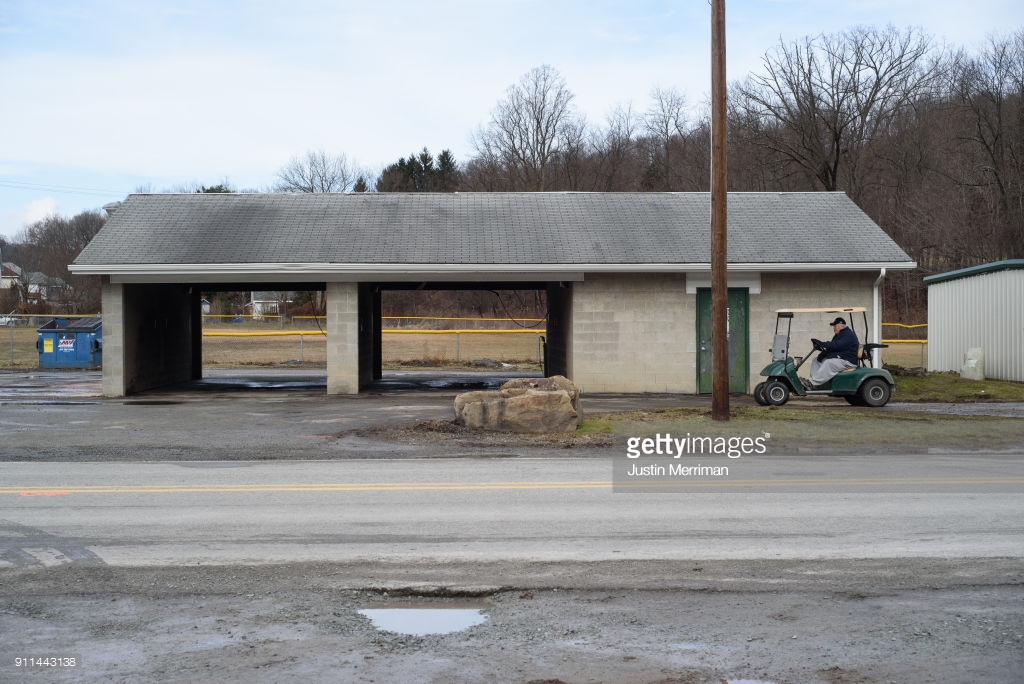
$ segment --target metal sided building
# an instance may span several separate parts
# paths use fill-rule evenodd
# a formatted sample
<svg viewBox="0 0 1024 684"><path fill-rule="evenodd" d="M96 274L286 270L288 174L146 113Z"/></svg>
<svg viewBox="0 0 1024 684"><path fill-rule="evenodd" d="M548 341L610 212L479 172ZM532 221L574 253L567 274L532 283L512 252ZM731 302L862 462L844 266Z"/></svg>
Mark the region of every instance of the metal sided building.
<svg viewBox="0 0 1024 684"><path fill-rule="evenodd" d="M927 370L932 371L960 371L969 349L979 348L983 349L985 377L1024 383L1024 258L996 262L926 277L924 281L928 288L928 353Z"/></svg>
<svg viewBox="0 0 1024 684"><path fill-rule="evenodd" d="M708 193L360 193L356 194L141 194L128 196L70 267L73 273L101 275L104 325L104 395L119 396L202 377L201 292L219 290L324 290L326 303L327 394L353 394L381 377L381 292L391 289L537 289L547 294L546 373L566 375L586 392L710 392L710 197ZM843 193L730 193L728 200L729 359L731 392L749 392L769 356L776 309L863 305L872 312L874 341L880 328L879 288L887 270L913 268L913 260ZM825 316L793 334L812 338L830 334Z"/></svg>

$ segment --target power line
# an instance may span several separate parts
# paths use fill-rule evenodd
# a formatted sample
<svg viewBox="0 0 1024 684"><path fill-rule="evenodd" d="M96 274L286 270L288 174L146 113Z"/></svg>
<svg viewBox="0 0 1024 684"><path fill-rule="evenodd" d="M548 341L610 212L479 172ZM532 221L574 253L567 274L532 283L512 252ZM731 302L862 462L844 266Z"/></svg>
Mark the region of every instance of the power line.
<svg viewBox="0 0 1024 684"><path fill-rule="evenodd" d="M87 188L72 186L41 184L18 181L13 181L0 179L0 187L6 187L14 189L41 191L70 194L83 194L103 196L118 195L127 195L128 193L121 190L113 190L94 188Z"/></svg>

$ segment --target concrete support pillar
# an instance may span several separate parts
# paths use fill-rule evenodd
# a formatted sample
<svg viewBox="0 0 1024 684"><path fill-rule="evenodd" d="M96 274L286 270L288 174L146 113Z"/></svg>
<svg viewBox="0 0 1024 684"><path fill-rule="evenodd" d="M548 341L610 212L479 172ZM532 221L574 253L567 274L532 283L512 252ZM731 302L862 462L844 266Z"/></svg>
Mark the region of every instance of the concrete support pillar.
<svg viewBox="0 0 1024 684"><path fill-rule="evenodd" d="M126 395L125 323L124 316L124 286L120 284L112 284L108 276L103 276L101 288L102 323L103 341L102 394L109 397L122 397Z"/></svg>
<svg viewBox="0 0 1024 684"><path fill-rule="evenodd" d="M326 290L327 376L327 394L358 394L360 377L359 336L359 289L357 283L337 283L327 282Z"/></svg>

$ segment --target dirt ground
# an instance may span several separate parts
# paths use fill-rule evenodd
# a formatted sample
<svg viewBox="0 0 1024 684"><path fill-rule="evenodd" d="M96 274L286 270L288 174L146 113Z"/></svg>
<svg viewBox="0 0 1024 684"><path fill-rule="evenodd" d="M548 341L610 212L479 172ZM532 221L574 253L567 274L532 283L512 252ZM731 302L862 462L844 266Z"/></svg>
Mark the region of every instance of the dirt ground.
<svg viewBox="0 0 1024 684"><path fill-rule="evenodd" d="M1012 682L1024 671L1024 626L1020 565L1014 561L963 562L932 560L925 564L908 561L784 562L598 563L570 568L498 564L429 568L443 583L432 587L407 581L421 569L378 564L124 569L67 567L9 573L0 590L4 658L0 681L227 682L659 682L663 683L794 682L841 684L856 682ZM390 607L479 609L484 623L453 633L415 636L377 630L360 609ZM14 668L11 661L18 654L75 656L75 669ZM623 583L624 577L643 577L643 581Z"/></svg>

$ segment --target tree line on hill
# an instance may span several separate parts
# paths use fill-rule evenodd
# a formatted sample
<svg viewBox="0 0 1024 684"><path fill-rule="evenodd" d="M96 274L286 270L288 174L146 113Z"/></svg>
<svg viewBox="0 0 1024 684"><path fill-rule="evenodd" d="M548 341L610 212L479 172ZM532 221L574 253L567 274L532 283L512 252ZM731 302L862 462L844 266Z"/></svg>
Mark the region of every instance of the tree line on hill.
<svg viewBox="0 0 1024 684"><path fill-rule="evenodd" d="M729 86L729 190L770 192L839 191L845 192L920 265L914 272L891 275L886 282L886 316L894 320L923 321L925 275L1024 255L1024 29L992 38L975 52L942 45L917 29L862 27L780 43L764 55L762 68ZM655 89L645 111L621 105L601 124L590 123L574 106L575 95L557 70L546 64L532 70L510 86L472 138L473 155L460 164L448 149L434 156L426 147L385 167L380 173L357 171L344 155L317 151L295 158L278 172L275 192L432 192L577 191L605 192L708 191L710 187L710 113L690 107L685 95L673 89ZM45 221L27 228L22 244L0 246L7 250L47 249ZM197 191L231 191L227 182ZM828 240L824 234L807 236L809 240Z"/></svg>
<svg viewBox="0 0 1024 684"><path fill-rule="evenodd" d="M1005 36L993 36L975 53L942 45L919 30L864 27L779 44L765 54L762 69L729 86L729 187L731 191L787 192L844 191L919 264L915 271L890 275L886 282L887 315L899 320L923 320L926 303L923 276L992 261L1024 257L1024 28ZM447 149L434 158L427 147L386 167L371 184L361 175L346 190L387 192L614 191L708 191L710 187L710 113L693 113L684 94L672 89L654 89L648 109L637 113L627 104L612 112L602 126L589 123L574 107L575 96L557 70L547 65L532 70L510 87L472 139L475 154L459 165ZM824 234L807 236L809 240L828 240Z"/></svg>

